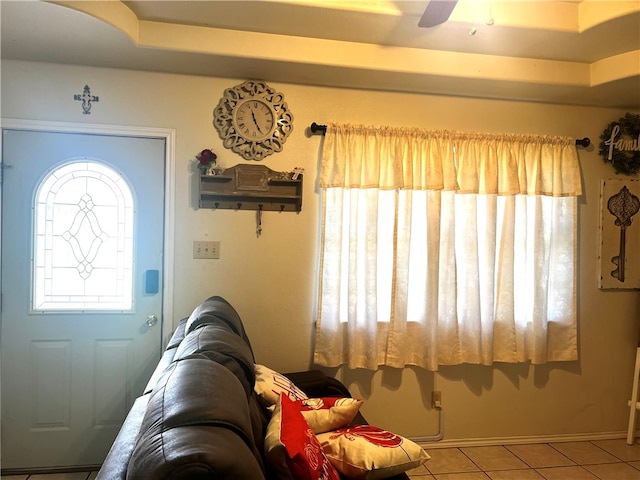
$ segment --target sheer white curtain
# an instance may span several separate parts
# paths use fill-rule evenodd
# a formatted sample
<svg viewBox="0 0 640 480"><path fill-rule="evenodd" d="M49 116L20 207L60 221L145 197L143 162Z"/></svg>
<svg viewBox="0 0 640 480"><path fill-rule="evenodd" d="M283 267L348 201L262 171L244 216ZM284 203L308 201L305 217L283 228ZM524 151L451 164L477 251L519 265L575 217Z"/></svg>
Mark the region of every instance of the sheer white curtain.
<svg viewBox="0 0 640 480"><path fill-rule="evenodd" d="M569 361L577 359L576 277L577 196L581 194L581 181L574 141L568 138L513 135L490 135L328 124L324 142L320 181L323 211L318 310L314 360L319 365L374 369L381 365L397 367L416 365L433 371L440 365L467 363Z"/></svg>

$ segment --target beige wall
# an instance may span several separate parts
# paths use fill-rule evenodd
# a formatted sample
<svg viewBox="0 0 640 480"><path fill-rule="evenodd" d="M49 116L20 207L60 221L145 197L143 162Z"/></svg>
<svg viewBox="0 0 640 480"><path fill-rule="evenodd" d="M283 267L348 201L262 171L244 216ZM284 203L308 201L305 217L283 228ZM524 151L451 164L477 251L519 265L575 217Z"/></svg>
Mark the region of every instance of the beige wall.
<svg viewBox="0 0 640 480"><path fill-rule="evenodd" d="M212 124L212 112L224 90L245 80L195 77L71 66L2 61L2 117L67 122L171 128L176 130L175 272L175 320L187 316L196 304L212 294L225 296L239 311L249 332L258 362L283 371L307 369L310 365L315 307L319 209L316 175L322 137L305 135L311 121L403 126L469 131L588 136L596 143L607 124L626 113L618 110L369 91L349 90L269 83L283 93L294 116L294 130L282 153L267 158L263 163L275 170L290 170L297 165L306 168L303 210L300 214L265 212L262 238L255 238L255 212L197 210L193 156L204 148L214 148L225 167L239 163L240 157L224 149ZM445 415L445 439L537 436L624 431L626 427L634 358L640 320L640 291L604 292L597 290L597 239L600 179L615 177L612 168L601 161L596 148L578 149L584 178L584 193L579 206L579 307L580 361L533 367L529 365L463 366L443 367L436 374L418 369L332 372L343 378L355 394L365 398L364 413L370 422L408 436L430 436L437 431L437 415L430 407L431 389L442 390ZM221 260L192 260L193 240L221 240ZM86 116L78 103L72 99L87 83L100 99Z"/></svg>

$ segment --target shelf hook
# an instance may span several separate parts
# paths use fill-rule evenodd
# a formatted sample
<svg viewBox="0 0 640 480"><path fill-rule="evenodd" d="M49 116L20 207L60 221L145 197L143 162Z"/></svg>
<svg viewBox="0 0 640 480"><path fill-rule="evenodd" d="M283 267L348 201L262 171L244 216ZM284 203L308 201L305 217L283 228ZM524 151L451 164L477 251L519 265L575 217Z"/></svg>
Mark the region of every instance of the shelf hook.
<svg viewBox="0 0 640 480"><path fill-rule="evenodd" d="M259 203L258 207L257 216L257 224L256 233L257 237L260 237L262 232L262 223L263 205Z"/></svg>

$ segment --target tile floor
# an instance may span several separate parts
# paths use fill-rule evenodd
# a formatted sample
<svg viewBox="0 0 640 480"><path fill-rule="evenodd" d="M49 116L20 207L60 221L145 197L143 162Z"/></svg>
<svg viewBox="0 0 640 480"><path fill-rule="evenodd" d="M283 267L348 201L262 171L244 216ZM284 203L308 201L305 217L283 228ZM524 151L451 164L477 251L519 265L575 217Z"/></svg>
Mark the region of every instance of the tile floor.
<svg viewBox="0 0 640 480"><path fill-rule="evenodd" d="M426 449L431 457L423 466L408 472L411 479L420 480L640 480L640 443L628 446L625 439L537 444Z"/></svg>
<svg viewBox="0 0 640 480"><path fill-rule="evenodd" d="M427 449L431 459L422 466L409 472L410 478L416 480L640 480L640 442L629 447L623 439L583 442L567 442L559 443ZM1 480L93 480L97 472L77 472L64 474L3 476Z"/></svg>
<svg viewBox="0 0 640 480"><path fill-rule="evenodd" d="M73 473L66 473L44 474L22 475L16 475L2 476L1 480L46 480L92 480L96 478L97 472L75 472Z"/></svg>

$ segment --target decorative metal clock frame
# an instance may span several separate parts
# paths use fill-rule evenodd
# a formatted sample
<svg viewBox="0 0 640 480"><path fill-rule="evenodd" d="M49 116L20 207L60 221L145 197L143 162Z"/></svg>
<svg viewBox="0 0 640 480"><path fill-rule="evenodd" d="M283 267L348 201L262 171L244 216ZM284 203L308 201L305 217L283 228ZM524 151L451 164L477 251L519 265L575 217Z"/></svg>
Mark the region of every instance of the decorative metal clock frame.
<svg viewBox="0 0 640 480"><path fill-rule="evenodd" d="M215 110L213 124L223 141L223 146L235 152L247 160L262 160L266 157L282 150L288 136L293 128L293 116L289 110L282 94L262 81L249 80L234 87L226 89Z"/></svg>

